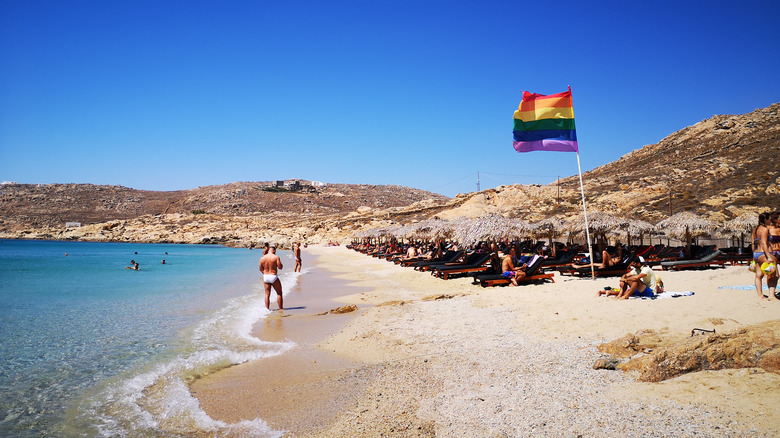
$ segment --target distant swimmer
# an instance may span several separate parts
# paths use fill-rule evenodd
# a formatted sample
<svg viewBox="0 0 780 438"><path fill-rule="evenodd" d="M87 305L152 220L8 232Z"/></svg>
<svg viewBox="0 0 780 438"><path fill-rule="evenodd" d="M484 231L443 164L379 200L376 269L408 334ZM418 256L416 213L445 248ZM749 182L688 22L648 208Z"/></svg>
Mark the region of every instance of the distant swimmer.
<svg viewBox="0 0 780 438"><path fill-rule="evenodd" d="M161 264L166 264L166 260L164 259L163 258Z"/></svg>
<svg viewBox="0 0 780 438"><path fill-rule="evenodd" d="M269 244L267 241L264 245L263 256L267 255L269 251Z"/></svg>
<svg viewBox="0 0 780 438"><path fill-rule="evenodd" d="M294 255L296 263L294 268L294 272L300 272L301 270L301 249L300 247L301 245L299 241L295 246L293 250Z"/></svg>
<svg viewBox="0 0 780 438"><path fill-rule="evenodd" d="M131 266L124 267L126 268L124 269L140 270L139 264L137 263L135 263Z"/></svg>
<svg viewBox="0 0 780 438"><path fill-rule="evenodd" d="M283 268L281 260L276 254L276 246L270 246L268 253L262 256L259 262L259 269L263 275L263 281L265 293L265 307L270 310L270 299L271 287L273 287L277 295L277 301L279 310L284 310L283 305L282 286L278 276L278 270Z"/></svg>

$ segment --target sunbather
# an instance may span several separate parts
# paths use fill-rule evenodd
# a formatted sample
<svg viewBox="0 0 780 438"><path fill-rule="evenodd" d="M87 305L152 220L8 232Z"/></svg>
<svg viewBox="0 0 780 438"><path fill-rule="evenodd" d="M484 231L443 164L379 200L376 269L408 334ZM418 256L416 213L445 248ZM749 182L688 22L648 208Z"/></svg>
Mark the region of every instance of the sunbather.
<svg viewBox="0 0 780 438"><path fill-rule="evenodd" d="M513 259L516 253L514 246L511 246L508 253L503 260L501 269L503 273L503 276L509 278L512 286L518 286L517 278L525 277L526 273L525 274L526 263L518 267L514 265Z"/></svg>
<svg viewBox="0 0 780 438"><path fill-rule="evenodd" d="M656 285L655 275L652 269L647 265L642 257L638 257L633 259L631 263L632 268L638 273L635 275L628 275L622 280L628 285L628 289L618 294L617 298L628 299L631 295L653 297L655 293Z"/></svg>
<svg viewBox="0 0 780 438"><path fill-rule="evenodd" d="M418 257L418 248L414 245L409 245L405 253L399 255L395 255L390 258L393 260L398 260L402 261L414 259Z"/></svg>
<svg viewBox="0 0 780 438"><path fill-rule="evenodd" d="M576 269L593 266L594 268L601 269L612 266L618 263L622 260L623 256L623 251L622 246L619 245L613 255L606 249L602 252L602 262L600 263L572 264L572 267Z"/></svg>
<svg viewBox="0 0 780 438"><path fill-rule="evenodd" d="M628 280L629 278L637 276L639 273L635 264L631 263L627 272L621 276L619 283L619 288L604 287L604 289L597 292L597 296L605 295L608 296L619 296L625 293L629 289L631 284Z"/></svg>

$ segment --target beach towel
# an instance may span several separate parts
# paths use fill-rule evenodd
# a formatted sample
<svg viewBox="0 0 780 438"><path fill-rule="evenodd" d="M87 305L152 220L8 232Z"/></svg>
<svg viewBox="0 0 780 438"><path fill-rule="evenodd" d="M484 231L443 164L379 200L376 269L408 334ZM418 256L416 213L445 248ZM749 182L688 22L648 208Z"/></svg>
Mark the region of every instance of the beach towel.
<svg viewBox="0 0 780 438"><path fill-rule="evenodd" d="M751 290L755 291L755 286L753 285L745 285L741 286L722 286L717 289L728 289L747 290Z"/></svg>
<svg viewBox="0 0 780 438"><path fill-rule="evenodd" d="M632 295L629 299L647 299L652 300L659 299L676 298L695 295L693 291L684 291L680 292L672 291L665 291L665 292L658 294L652 297L644 296L636 296Z"/></svg>

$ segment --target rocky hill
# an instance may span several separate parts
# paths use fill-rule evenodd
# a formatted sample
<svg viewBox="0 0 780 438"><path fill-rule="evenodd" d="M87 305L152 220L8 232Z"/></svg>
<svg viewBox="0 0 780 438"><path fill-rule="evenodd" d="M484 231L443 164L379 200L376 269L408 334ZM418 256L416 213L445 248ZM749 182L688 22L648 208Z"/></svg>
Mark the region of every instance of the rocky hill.
<svg viewBox="0 0 780 438"><path fill-rule="evenodd" d="M721 223L741 214L780 209L780 104L741 115L718 115L671 134L656 144L642 147L612 162L585 173L583 179L588 208L621 216L641 219L654 223L680 211L689 211ZM442 217L449 218L462 215L479 216L489 212L521 217L533 222L552 215L571 216L581 213L581 199L578 176L571 176L560 181L560 202L558 198L558 185L504 186L472 194L456 208L442 213Z"/></svg>
<svg viewBox="0 0 780 438"><path fill-rule="evenodd" d="M286 242L300 240L315 242L346 239L360 229L414 221L436 216L445 219L494 213L536 221L550 216L571 217L582 212L578 177L561 179L560 184L503 186L451 198L407 187L332 184L309 191L269 191L270 182L243 182L172 192L149 192L122 187L71 184L33 185L5 184L0 187L0 237L157 242L255 244L261 241ZM645 146L583 175L588 209L656 222L680 211L690 211L721 223L741 214L780 208L780 103L742 115L718 115L672 134L655 144ZM81 222L81 227L65 227L66 222Z"/></svg>
<svg viewBox="0 0 780 438"><path fill-rule="evenodd" d="M359 209L380 209L403 206L425 199L444 201L447 197L412 188L392 186L332 184L307 190L276 189L270 182L237 182L225 185L201 187L189 190L168 192L142 191L120 186L100 186L88 184L3 184L0 188L0 226L7 228L13 225L40 227L52 227L63 226L67 222L78 222L84 225L122 219L126 220L148 215L180 214L187 213L229 216L247 216L279 213L297 213L309 215L332 215L341 216Z"/></svg>

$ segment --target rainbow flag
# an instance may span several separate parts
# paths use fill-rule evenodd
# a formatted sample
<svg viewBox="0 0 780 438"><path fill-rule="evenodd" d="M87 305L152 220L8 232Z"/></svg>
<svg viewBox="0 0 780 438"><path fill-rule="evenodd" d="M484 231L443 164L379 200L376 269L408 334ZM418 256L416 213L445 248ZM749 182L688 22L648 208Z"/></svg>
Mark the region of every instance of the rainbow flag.
<svg viewBox="0 0 780 438"><path fill-rule="evenodd" d="M578 148L570 86L568 91L550 95L542 95L525 91L518 110L514 112L513 146L517 152L544 151L578 152Z"/></svg>

